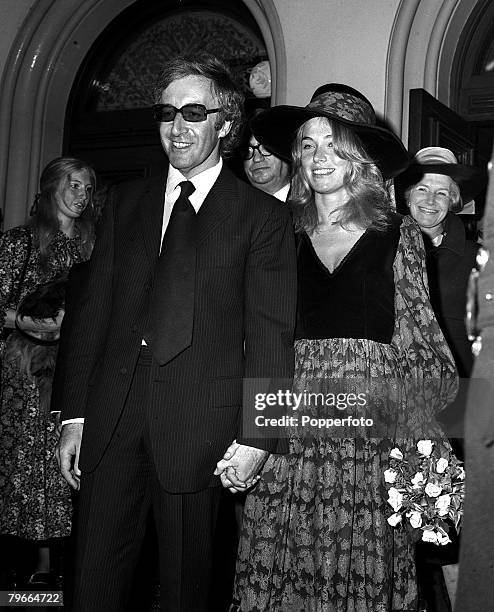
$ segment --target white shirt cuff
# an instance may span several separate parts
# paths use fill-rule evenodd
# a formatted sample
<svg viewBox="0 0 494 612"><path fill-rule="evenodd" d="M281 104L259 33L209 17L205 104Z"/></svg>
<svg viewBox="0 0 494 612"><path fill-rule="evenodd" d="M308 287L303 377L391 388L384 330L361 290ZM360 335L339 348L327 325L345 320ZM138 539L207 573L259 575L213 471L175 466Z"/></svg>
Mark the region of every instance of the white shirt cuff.
<svg viewBox="0 0 494 612"><path fill-rule="evenodd" d="M71 419L63 420L61 423L62 426L66 424L75 423L79 423L83 424L84 422L84 418L73 418L75 419Z"/></svg>

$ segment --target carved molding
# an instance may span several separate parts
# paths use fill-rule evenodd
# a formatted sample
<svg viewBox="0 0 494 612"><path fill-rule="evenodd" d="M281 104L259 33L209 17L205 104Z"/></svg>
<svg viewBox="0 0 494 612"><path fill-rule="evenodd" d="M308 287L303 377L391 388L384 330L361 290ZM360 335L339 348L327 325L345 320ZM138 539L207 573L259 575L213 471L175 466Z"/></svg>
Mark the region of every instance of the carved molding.
<svg viewBox="0 0 494 612"><path fill-rule="evenodd" d="M408 131L408 102L410 89L423 88L446 105L451 106L450 93L450 84L456 48L461 34L477 4L485 0L442 0L432 3L428 0L402 0L397 11L389 43L386 72L385 117L403 138L405 142Z"/></svg>
<svg viewBox="0 0 494 612"><path fill-rule="evenodd" d="M250 92L248 81L251 68L260 61L267 59L267 52L263 42L252 31L237 20L214 10L196 9L187 9L186 13L174 13L155 22L143 31L133 40L127 43L125 48L112 66L106 67L105 75L99 84L96 111L124 110L148 107L153 103L152 94L153 87L161 71L161 67L170 56L183 53L199 53L205 50L227 60L247 96Z"/></svg>

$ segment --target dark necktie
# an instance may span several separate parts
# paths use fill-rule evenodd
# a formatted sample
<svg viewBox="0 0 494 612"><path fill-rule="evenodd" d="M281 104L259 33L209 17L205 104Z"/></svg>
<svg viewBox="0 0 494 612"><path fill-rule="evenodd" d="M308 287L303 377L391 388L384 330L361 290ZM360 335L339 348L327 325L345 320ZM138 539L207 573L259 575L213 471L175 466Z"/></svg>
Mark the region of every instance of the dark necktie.
<svg viewBox="0 0 494 612"><path fill-rule="evenodd" d="M150 302L148 325L144 337L158 363L162 366L191 345L194 310L194 296L196 255L195 232L195 211L190 202L189 197L196 189L190 181L180 182L181 192L173 207L169 222L164 235L160 256L156 267L154 287Z"/></svg>

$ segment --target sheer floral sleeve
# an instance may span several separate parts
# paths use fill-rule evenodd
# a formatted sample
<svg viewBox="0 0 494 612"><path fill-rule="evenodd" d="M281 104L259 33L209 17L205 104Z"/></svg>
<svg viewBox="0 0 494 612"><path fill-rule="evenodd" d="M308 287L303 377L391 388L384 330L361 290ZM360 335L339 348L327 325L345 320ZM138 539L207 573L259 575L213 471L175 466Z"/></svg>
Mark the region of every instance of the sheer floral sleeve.
<svg viewBox="0 0 494 612"><path fill-rule="evenodd" d="M395 294L395 327L392 343L396 348L406 384L408 418L415 414L423 425L424 416L430 419L454 399L459 384L453 358L430 304L425 261L425 251L419 227L411 217L405 217L401 225L401 236L394 264Z"/></svg>
<svg viewBox="0 0 494 612"><path fill-rule="evenodd" d="M18 227L5 232L0 238L0 310L1 326L3 327L5 316L5 311L10 307L14 308L18 305L14 303L19 290L18 286L29 252L28 243L29 237L28 230L24 228Z"/></svg>

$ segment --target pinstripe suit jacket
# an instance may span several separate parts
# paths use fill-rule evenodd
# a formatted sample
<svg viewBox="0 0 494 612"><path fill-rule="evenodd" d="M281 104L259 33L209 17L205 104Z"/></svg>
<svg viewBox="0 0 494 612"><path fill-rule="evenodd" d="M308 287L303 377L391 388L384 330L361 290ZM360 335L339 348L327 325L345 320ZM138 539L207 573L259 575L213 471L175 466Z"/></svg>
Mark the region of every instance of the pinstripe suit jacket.
<svg viewBox="0 0 494 612"><path fill-rule="evenodd" d="M271 451L280 450L277 440L245 440L240 433L243 377L291 377L293 373L293 335L296 295L295 251L290 216L285 206L273 198L241 182L224 166L197 215L198 241L193 340L191 346L163 367L153 365L148 415L152 450L160 482L169 492L188 492L201 490L211 485L214 466L233 439ZM105 210L91 260L84 267L74 271L73 283L82 285L77 295L69 289L52 397L52 410L61 410L62 419L85 417L80 459L81 470L95 470L111 438L125 402L139 354L148 311L148 301L159 251L166 176L121 185Z"/></svg>

